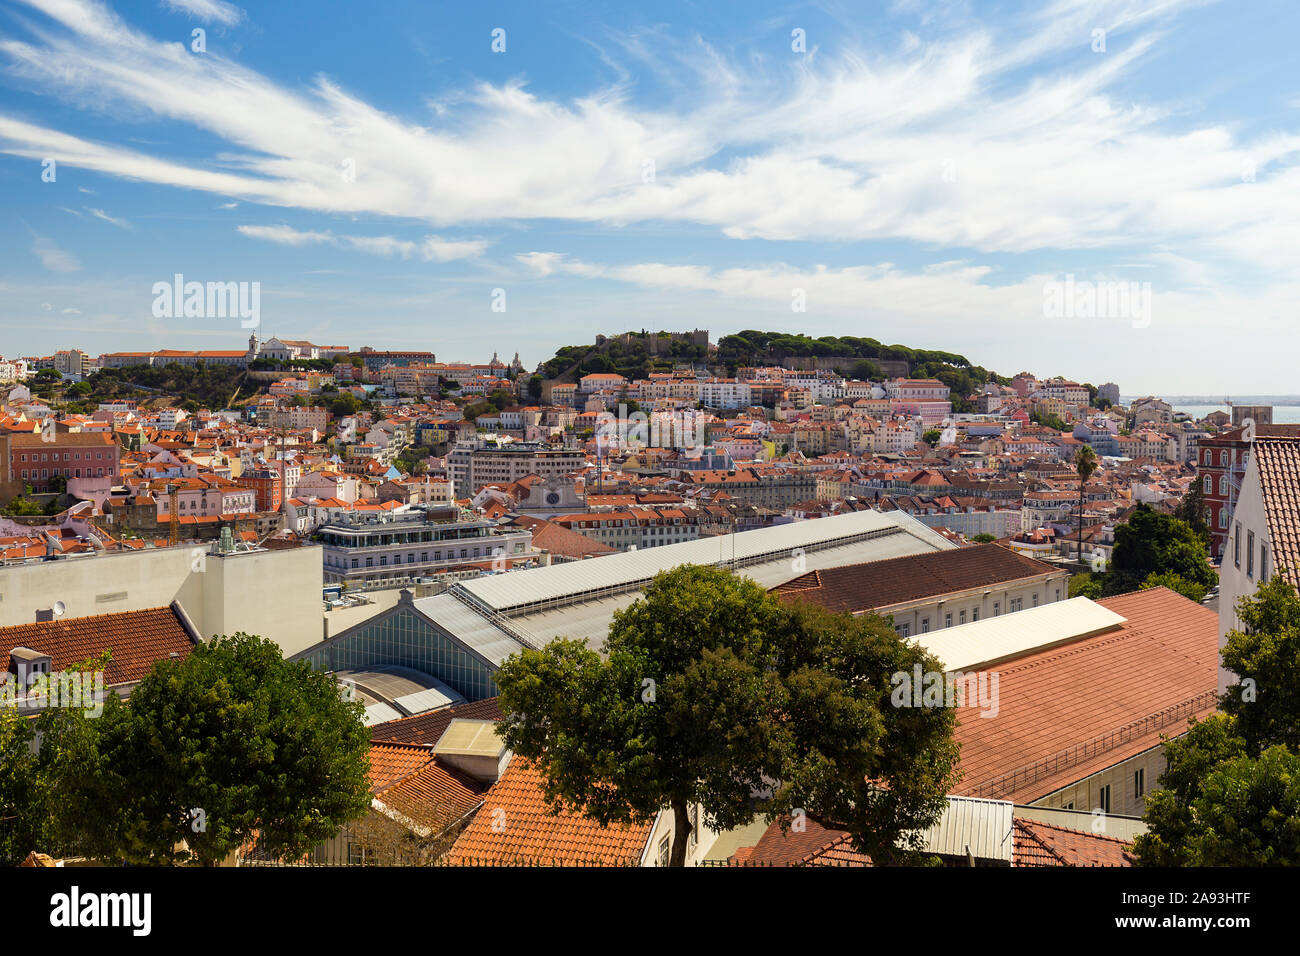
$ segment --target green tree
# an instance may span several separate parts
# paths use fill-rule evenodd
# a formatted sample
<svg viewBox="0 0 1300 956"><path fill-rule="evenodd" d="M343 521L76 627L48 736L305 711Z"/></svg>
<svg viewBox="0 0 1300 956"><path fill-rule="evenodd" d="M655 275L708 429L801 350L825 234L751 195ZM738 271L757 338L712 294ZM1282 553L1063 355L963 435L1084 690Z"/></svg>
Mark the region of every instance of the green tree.
<svg viewBox="0 0 1300 956"><path fill-rule="evenodd" d="M1175 573L1170 571L1152 573L1140 584L1143 590L1158 587L1164 587L1183 595L1190 600L1200 603L1208 592L1208 588L1201 584L1187 580Z"/></svg>
<svg viewBox="0 0 1300 956"><path fill-rule="evenodd" d="M252 839L272 855L294 858L337 833L344 822L361 817L369 806L368 735L361 719L361 704L343 700L333 678L303 662L287 662L274 642L239 632L202 643L183 661L160 660L132 692L129 704L110 694L99 719L88 719L79 711L50 712L43 749L52 748L51 780L54 829L62 844L99 859L145 864L192 862L212 866Z"/></svg>
<svg viewBox="0 0 1300 956"><path fill-rule="evenodd" d="M1079 504L1078 525L1077 560L1083 562L1082 541L1082 535L1086 484L1098 467L1098 460L1095 452L1090 445L1084 444L1078 449L1074 461L1076 472L1079 478Z"/></svg>
<svg viewBox="0 0 1300 956"><path fill-rule="evenodd" d="M982 544L985 543L991 543L997 540L993 534L985 532L974 535L971 539L973 542Z"/></svg>
<svg viewBox="0 0 1300 956"><path fill-rule="evenodd" d="M49 846L47 832L48 809L47 800L48 791L41 783L37 757L33 750L35 727L33 721L18 714L16 708L0 704L0 865L16 866L33 850L44 850Z"/></svg>
<svg viewBox="0 0 1300 956"><path fill-rule="evenodd" d="M1206 510L1204 500L1202 484L1200 480L1194 480L1189 486L1188 492L1184 495L1173 515L1188 524L1197 535L1205 544L1207 552L1211 541L1211 531L1207 522L1205 514Z"/></svg>
<svg viewBox="0 0 1300 956"><path fill-rule="evenodd" d="M1188 524L1168 514L1158 513L1145 504L1139 504L1126 522L1116 527L1111 572L1107 577L1105 587L1107 595L1136 589L1153 573L1172 572L1187 581L1210 588L1216 582L1216 575L1206 559L1206 546Z"/></svg>
<svg viewBox="0 0 1300 956"><path fill-rule="evenodd" d="M1291 584L1275 576L1237 604L1237 614L1244 628L1228 632L1222 663L1239 676L1220 699L1220 713L1192 726L1187 735L1164 743L1167 770L1160 776L1160 788L1148 795L1144 816L1149 830L1134 845L1139 864L1161 866L1261 865L1300 865L1300 697L1295 690L1300 664L1300 600Z"/></svg>
<svg viewBox="0 0 1300 956"><path fill-rule="evenodd" d="M882 620L829 615L817 608L784 606L752 582L713 567L683 566L658 574L641 599L615 616L602 658L579 641L560 641L505 661L498 673L505 741L519 755L540 765L552 805L575 808L604 823L650 820L662 807L670 809L677 825L669 863L683 866L690 829L688 808L698 802L708 827L725 830L751 821L755 794L781 781L760 812L782 820L797 807L830 825L849 828L857 845L882 863L900 861L909 850L905 834L936 822L955 774L952 710L890 707L890 674L943 668L903 640Z"/></svg>
<svg viewBox="0 0 1300 956"><path fill-rule="evenodd" d="M928 444L933 448L938 444L941 439L941 432L937 429L929 429L922 434L922 441Z"/></svg>
<svg viewBox="0 0 1300 956"><path fill-rule="evenodd" d="M1250 754L1256 755L1272 744L1283 744L1300 753L1300 600L1294 587L1280 575L1275 575L1258 587L1256 594L1244 597L1238 602L1237 613L1243 627L1228 631L1221 661L1238 679L1227 688L1221 703L1222 709L1236 718L1238 728Z"/></svg>

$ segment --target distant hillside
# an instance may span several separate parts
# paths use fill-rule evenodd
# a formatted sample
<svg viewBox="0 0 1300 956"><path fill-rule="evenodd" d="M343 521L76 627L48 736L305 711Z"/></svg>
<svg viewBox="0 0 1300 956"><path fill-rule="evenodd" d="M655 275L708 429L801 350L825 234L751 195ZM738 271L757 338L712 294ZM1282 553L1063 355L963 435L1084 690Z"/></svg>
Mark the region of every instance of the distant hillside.
<svg viewBox="0 0 1300 956"><path fill-rule="evenodd" d="M1009 379L974 364L962 355L941 351L914 349L901 345L885 345L872 338L824 336L816 339L800 334L747 330L721 338L711 356L703 346L689 341L674 341L656 354L651 351L652 334L632 332L609 338L598 344L562 347L540 368L544 378L571 381L589 373L616 373L631 379L643 378L655 371L668 371L677 363L706 364L714 374L734 376L739 367L789 364L798 360L828 359L845 374L878 379L888 374L937 378L953 390L954 411L972 410L965 398L990 380L1009 385Z"/></svg>

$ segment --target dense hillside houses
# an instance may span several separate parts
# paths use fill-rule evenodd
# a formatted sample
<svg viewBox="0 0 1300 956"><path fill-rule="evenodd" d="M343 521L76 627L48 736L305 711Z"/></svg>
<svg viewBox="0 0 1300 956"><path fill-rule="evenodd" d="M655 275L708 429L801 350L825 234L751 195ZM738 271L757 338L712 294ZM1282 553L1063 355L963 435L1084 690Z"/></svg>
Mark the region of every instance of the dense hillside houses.
<svg viewBox="0 0 1300 956"><path fill-rule="evenodd" d="M875 378L814 364L718 367L709 348L644 372L567 366L552 378L519 362L438 362L431 351L321 346L301 339L252 337L240 356L161 350L47 364L11 362L15 384L0 393L0 457L6 516L0 519L0 571L13 671L68 658L67 635L88 634L76 648L147 631L114 679L124 687L148 660L238 626L268 634L290 657L332 674L363 701L371 736L370 813L309 853L312 863L666 865L676 821L666 812L632 825L602 825L577 812L548 814L538 768L506 750L497 734L496 673L511 656L568 637L600 652L616 615L638 599L656 573L685 564L717 565L757 583L783 602L886 618L901 639L920 642L950 670L1001 681L998 722L970 713L959 723L964 778L925 844L948 866L1129 866L1146 796L1163 768L1159 738L1213 712L1217 647L1232 620L1161 588L1097 600L1070 596L1073 573L1107 566L1119 528L1140 505L1168 513L1197 491L1226 569L1225 602L1247 593L1284 560L1291 426L1260 425L1249 439L1224 419L1187 420L1156 398L1119 406L1117 392L1025 372L960 391L897 362ZM815 822L800 834L761 818L727 833L696 826L687 861L700 866L873 865L840 830ZM180 383L210 362L240 367L239 400L223 408L160 393L94 394L96 369L160 368ZM981 821L1005 829L1006 840L954 848L955 832ZM490 808L500 805L517 821L506 836L493 830ZM1074 460L1087 447L1097 464L1081 488ZM1096 833L1087 817L1098 806L1111 815L1111 830ZM246 865L280 865L251 846L240 857ZM1156 676L1136 687L1115 677L1124 668ZM269 619L263 609L283 589L294 592ZM57 605L71 629L49 631Z"/></svg>

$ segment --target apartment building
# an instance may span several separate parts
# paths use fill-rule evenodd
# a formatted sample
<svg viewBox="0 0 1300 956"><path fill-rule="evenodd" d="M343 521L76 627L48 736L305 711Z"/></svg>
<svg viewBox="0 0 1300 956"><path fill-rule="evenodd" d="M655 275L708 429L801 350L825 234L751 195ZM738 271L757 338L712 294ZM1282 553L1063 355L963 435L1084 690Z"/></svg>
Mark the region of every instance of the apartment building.
<svg viewBox="0 0 1300 956"><path fill-rule="evenodd" d="M538 442L502 442L480 439L459 444L447 454L447 469L454 486L456 496L462 498L469 497L482 486L490 484L508 484L532 473L545 479L559 477L584 468L587 463L586 453L578 449L556 449Z"/></svg>
<svg viewBox="0 0 1300 956"><path fill-rule="evenodd" d="M100 432L56 432L52 434L38 433L0 434L0 460L5 463L6 471L0 484L0 497L7 501L21 492L29 484L36 494L52 490L52 479L106 478L117 479L121 449L111 435Z"/></svg>
<svg viewBox="0 0 1300 956"><path fill-rule="evenodd" d="M694 508L633 508L618 510L556 516L550 521L621 551L637 550L696 540L700 535L701 527L708 522L707 516Z"/></svg>
<svg viewBox="0 0 1300 956"><path fill-rule="evenodd" d="M398 513L383 512L374 516L361 513L350 514L320 526L316 531L323 548L323 572L326 583L344 583L358 587L393 587L411 583L414 579L469 566L492 567L495 559L505 570L517 563L539 558L532 548L532 532L525 529L501 529L491 520L470 516L458 508L427 508Z"/></svg>

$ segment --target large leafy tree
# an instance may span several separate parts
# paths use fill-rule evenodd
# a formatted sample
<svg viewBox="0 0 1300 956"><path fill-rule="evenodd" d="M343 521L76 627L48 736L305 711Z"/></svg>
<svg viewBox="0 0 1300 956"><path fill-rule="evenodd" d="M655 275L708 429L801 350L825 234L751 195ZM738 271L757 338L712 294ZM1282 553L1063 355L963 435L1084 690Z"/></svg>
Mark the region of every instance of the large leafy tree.
<svg viewBox="0 0 1300 956"><path fill-rule="evenodd" d="M75 712L49 713L43 756L49 751L54 830L60 844L99 858L147 864L185 862L214 865L252 839L269 854L295 857L336 834L343 824L364 814L369 804L368 735L361 719L361 704L342 700L334 679L302 662L286 662L275 642L237 632L200 645L183 661L161 660L133 691L129 703L110 695L98 720Z"/></svg>
<svg viewBox="0 0 1300 956"><path fill-rule="evenodd" d="M561 641L506 661L496 675L506 719L501 731L511 749L542 768L548 799L606 823L647 821L665 806L674 814L675 834L669 864L683 865L690 831L689 807L700 804L707 827L725 830L751 821L758 796L770 797L760 810L770 819L797 811L851 831L859 847L885 863L901 859L908 848L905 834L937 821L955 774L954 712L943 708L896 709L890 706L891 675L920 663L925 671L942 668L902 641L885 622L783 606L754 583L714 567L684 566L659 574L639 601L615 616L603 658L578 641Z"/></svg>
<svg viewBox="0 0 1300 956"><path fill-rule="evenodd" d="M1249 752L1255 756L1270 745L1282 744L1300 753L1300 599L1295 588L1280 575L1275 575L1238 603L1237 613L1243 628L1228 632L1222 654L1223 664L1239 678L1228 688L1221 702L1222 709L1236 718L1237 726Z"/></svg>
<svg viewBox="0 0 1300 956"><path fill-rule="evenodd" d="M1205 506L1202 485L1200 480L1193 480L1189 486L1188 492L1184 495L1174 513L1174 517L1187 523L1208 548L1211 540L1211 531L1205 517Z"/></svg>
<svg viewBox="0 0 1300 956"><path fill-rule="evenodd" d="M1135 850L1140 864L1161 866L1256 865L1300 865L1300 697L1295 688L1300 665L1300 598L1290 584L1276 575L1238 603L1237 613L1245 629L1230 631L1222 656L1224 665L1239 676L1220 699L1221 713L1192 726L1188 734L1165 743L1167 768L1160 778L1160 789L1149 794L1144 813L1149 832L1136 839Z"/></svg>
<svg viewBox="0 0 1300 956"><path fill-rule="evenodd" d="M1136 589L1153 573L1171 572L1188 581L1208 588L1216 582L1216 574L1206 560L1207 549L1204 541L1184 522L1170 515L1157 512L1145 504L1139 504L1126 522L1115 528L1115 545L1105 587L1107 593L1112 594Z"/></svg>
<svg viewBox="0 0 1300 956"><path fill-rule="evenodd" d="M35 730L33 721L18 714L17 708L0 704L0 865L11 866L21 862L29 852L46 846L45 827L47 812L44 789L40 783L38 760L33 744Z"/></svg>

